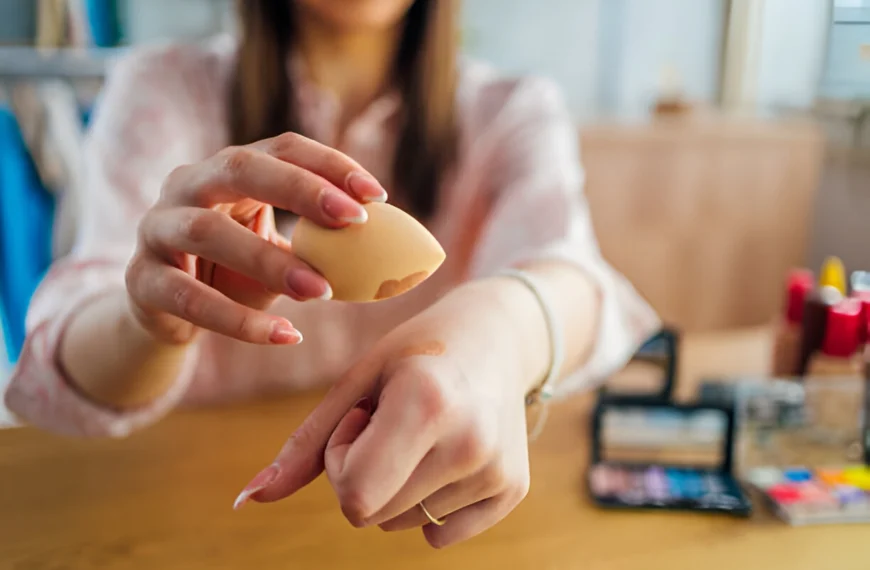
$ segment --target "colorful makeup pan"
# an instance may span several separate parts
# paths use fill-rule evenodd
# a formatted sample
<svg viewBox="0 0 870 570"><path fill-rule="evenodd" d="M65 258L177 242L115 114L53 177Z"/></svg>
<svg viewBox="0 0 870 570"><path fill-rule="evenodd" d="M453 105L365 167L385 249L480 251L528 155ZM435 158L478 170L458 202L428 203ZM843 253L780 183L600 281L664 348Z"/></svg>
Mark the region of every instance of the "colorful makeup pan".
<svg viewBox="0 0 870 570"><path fill-rule="evenodd" d="M747 480L763 493L777 515L790 524L795 525L870 522L870 468L864 466L844 467L846 468L816 469L797 468L781 469L770 467L753 469L748 473Z"/></svg>
<svg viewBox="0 0 870 570"><path fill-rule="evenodd" d="M644 482L647 492L647 496L651 501L664 502L668 501L672 495L669 484L669 480L664 469L658 466L654 466L647 469L644 475Z"/></svg>
<svg viewBox="0 0 870 570"><path fill-rule="evenodd" d="M682 468L666 468L659 466L629 466L601 463L590 468L588 480L590 492L597 503L602 506L613 507L715 511L741 515L748 514L749 505L736 482L728 475L712 471L699 471Z"/></svg>

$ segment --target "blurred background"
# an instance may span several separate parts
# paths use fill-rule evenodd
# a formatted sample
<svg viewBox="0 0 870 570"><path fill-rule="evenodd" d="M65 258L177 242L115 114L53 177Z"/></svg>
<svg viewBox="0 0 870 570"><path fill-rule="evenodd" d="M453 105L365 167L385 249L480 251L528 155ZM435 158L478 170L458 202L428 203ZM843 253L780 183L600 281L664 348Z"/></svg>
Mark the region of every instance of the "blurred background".
<svg viewBox="0 0 870 570"><path fill-rule="evenodd" d="M688 330L750 326L770 321L778 313L785 271L796 264L817 267L824 255L839 255L850 269L870 269L870 70L870 0L464 0L461 43L466 54L487 60L508 72L547 75L560 83L578 127L593 219L605 256L629 277L669 323ZM27 302L52 258L66 254L75 231L77 188L83 184L78 154L91 108L112 58L129 46L167 39L197 40L234 30L230 0L0 0L0 311L4 353L0 354L0 389L20 349Z"/></svg>

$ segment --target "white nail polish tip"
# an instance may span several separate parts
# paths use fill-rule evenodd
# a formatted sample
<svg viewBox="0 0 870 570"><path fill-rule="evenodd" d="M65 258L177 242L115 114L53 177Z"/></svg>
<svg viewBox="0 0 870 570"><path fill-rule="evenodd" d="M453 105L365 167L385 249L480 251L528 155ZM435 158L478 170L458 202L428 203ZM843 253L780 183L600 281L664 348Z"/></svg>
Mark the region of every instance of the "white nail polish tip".
<svg viewBox="0 0 870 570"><path fill-rule="evenodd" d="M377 196L367 196L362 199L367 203L383 203L387 202L388 197L385 192Z"/></svg>
<svg viewBox="0 0 870 570"><path fill-rule="evenodd" d="M354 224L363 224L368 220L368 216L367 211L363 209L361 215L352 217L347 217L341 218L341 221Z"/></svg>
<svg viewBox="0 0 870 570"><path fill-rule="evenodd" d="M318 298L321 300L331 300L333 296L333 292L328 283L327 286L326 291Z"/></svg>
<svg viewBox="0 0 870 570"><path fill-rule="evenodd" d="M266 485L262 485L260 486L243 490L238 496L234 502L233 507L234 510L239 510L248 500L252 495L260 491L266 487Z"/></svg>

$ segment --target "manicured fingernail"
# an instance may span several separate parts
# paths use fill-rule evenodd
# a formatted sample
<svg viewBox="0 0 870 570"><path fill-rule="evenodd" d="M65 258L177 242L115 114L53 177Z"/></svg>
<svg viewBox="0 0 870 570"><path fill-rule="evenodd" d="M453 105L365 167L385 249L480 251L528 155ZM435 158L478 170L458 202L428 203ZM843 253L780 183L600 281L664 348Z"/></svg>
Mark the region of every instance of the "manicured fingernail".
<svg viewBox="0 0 870 570"><path fill-rule="evenodd" d="M355 409L360 409L370 414L372 410L372 400L368 397L364 397L358 400L354 406Z"/></svg>
<svg viewBox="0 0 870 570"><path fill-rule="evenodd" d="M290 325L286 320L280 320L275 322L269 337L270 342L274 344L298 344L302 342L303 338L301 333Z"/></svg>
<svg viewBox="0 0 870 570"><path fill-rule="evenodd" d="M332 298L332 291L330 286L323 278L316 275L310 271L296 268L287 271L285 278L285 282L291 293L301 300L314 299L320 299L327 300Z"/></svg>
<svg viewBox="0 0 870 570"><path fill-rule="evenodd" d="M346 189L364 202L387 202L387 192L376 179L366 173L358 172L351 172L348 176L346 182Z"/></svg>
<svg viewBox="0 0 870 570"><path fill-rule="evenodd" d="M338 221L357 224L361 224L366 222L368 218L367 213L363 206L345 193L332 189L324 189L321 194L321 207L326 215Z"/></svg>
<svg viewBox="0 0 870 570"><path fill-rule="evenodd" d="M236 499L233 505L233 510L238 510L255 494L271 485L277 478L280 473L280 468L276 465L270 465L255 476L242 491Z"/></svg>
<svg viewBox="0 0 870 570"><path fill-rule="evenodd" d="M321 300L331 300L333 296L333 292L330 285L327 283L323 294L317 299Z"/></svg>

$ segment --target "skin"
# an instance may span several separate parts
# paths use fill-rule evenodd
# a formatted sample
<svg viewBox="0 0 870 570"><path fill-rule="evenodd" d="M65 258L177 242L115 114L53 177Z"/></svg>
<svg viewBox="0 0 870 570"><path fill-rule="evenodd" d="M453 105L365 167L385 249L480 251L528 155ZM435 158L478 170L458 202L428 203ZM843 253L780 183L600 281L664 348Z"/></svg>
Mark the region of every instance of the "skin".
<svg viewBox="0 0 870 570"><path fill-rule="evenodd" d="M430 544L439 548L470 538L497 523L521 501L530 486L524 396L541 382L549 367L550 349L546 324L536 297L518 280L502 277L466 283L388 333L340 379L279 452L274 462L252 479L235 503L276 501L295 493L325 471L347 519L355 526L379 525L385 532L420 528ZM146 404L167 390L198 336L216 334L264 345L298 344L301 331L317 322L289 321L264 312L282 294L300 300L329 296L328 283L293 255L273 224L272 205L288 209L329 228L364 222L358 202L386 199L382 187L353 161L339 152L293 134L243 147L227 149L200 163L180 168L167 179L160 199L140 223L138 248L128 268L126 290L91 304L73 320L61 347L61 364L81 390L107 405L120 408ZM386 86L401 21L412 0L297 0L300 28L297 47L311 70L315 82L337 94L348 121ZM541 282L560 320L566 348L565 370L583 363L594 339L600 302L592 282L573 266L552 261L524 268ZM430 525L417 504L423 501L433 516L447 520L443 526ZM315 354L329 346L308 346Z"/></svg>

